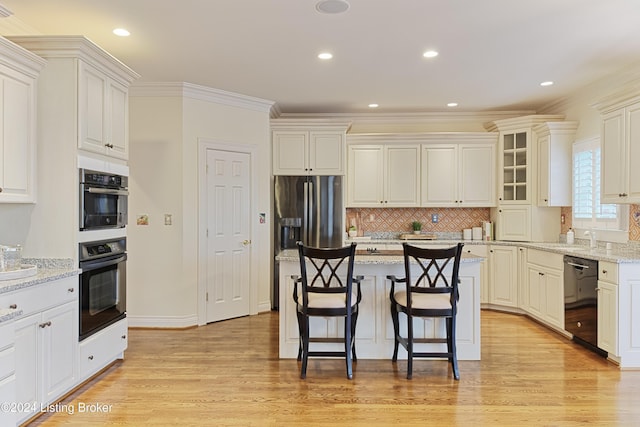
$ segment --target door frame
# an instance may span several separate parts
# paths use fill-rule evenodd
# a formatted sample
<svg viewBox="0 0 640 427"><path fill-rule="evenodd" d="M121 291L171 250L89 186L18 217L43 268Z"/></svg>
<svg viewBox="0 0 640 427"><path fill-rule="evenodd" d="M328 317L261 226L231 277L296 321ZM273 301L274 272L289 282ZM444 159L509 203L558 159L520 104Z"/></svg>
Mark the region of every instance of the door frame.
<svg viewBox="0 0 640 427"><path fill-rule="evenodd" d="M256 235L254 227L254 209L257 184L255 171L253 166L256 160L257 147L253 145L244 145L208 138L198 138L198 227L197 288L197 311L198 325L205 325L206 323L207 259L207 178L206 163L208 150L224 151L249 155L250 171L249 218L249 237L252 243L249 247L250 266L249 271L249 315L258 314L258 283L257 276L254 272L258 270L256 245L253 241Z"/></svg>

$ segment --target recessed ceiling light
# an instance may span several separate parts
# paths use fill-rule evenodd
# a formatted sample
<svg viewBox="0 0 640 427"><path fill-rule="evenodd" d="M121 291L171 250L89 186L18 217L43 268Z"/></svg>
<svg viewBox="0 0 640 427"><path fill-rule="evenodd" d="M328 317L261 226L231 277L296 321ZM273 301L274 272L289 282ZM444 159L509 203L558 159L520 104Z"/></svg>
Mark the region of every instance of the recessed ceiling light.
<svg viewBox="0 0 640 427"><path fill-rule="evenodd" d="M316 5L316 10L322 13L333 14L337 14L346 12L350 6L348 2L343 0L321 0Z"/></svg>
<svg viewBox="0 0 640 427"><path fill-rule="evenodd" d="M432 58L438 56L438 52L433 50L429 50L425 52L424 51L423 56L426 58Z"/></svg>
<svg viewBox="0 0 640 427"><path fill-rule="evenodd" d="M332 54L327 52L323 52L318 55L318 58L325 60L332 59L333 55Z"/></svg>
<svg viewBox="0 0 640 427"><path fill-rule="evenodd" d="M367 106L370 108L375 108L379 107L379 104L375 103L372 103Z"/></svg>
<svg viewBox="0 0 640 427"><path fill-rule="evenodd" d="M113 33L118 36L125 37L130 35L130 32L127 30L123 28L117 28L113 30Z"/></svg>
<svg viewBox="0 0 640 427"><path fill-rule="evenodd" d="M540 82L540 86L550 86L554 84L554 82L552 81L545 81L541 83Z"/></svg>
<svg viewBox="0 0 640 427"><path fill-rule="evenodd" d="M458 105L458 103L454 102L450 102L452 103L448 103L447 106L450 107L457 107Z"/></svg>

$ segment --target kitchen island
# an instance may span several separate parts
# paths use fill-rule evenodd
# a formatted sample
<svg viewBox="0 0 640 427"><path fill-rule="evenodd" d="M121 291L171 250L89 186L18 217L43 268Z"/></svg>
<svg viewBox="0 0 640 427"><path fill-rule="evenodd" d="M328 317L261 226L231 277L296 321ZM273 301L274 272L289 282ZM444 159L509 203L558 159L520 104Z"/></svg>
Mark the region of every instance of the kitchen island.
<svg viewBox="0 0 640 427"><path fill-rule="evenodd" d="M361 283L362 297L356 331L356 348L358 359L391 359L394 345L394 335L390 312L389 292L391 284L386 275L395 275L400 278L405 276L403 256L396 254L373 254L356 255L353 275L365 277ZM457 327L457 348L459 360L480 360L480 264L484 258L465 253L460 264L460 299L458 304ZM280 288L279 303L280 311L279 334L279 358L296 358L298 353L299 339L295 304L292 297L294 282L290 276L300 274L299 260L297 250L285 250L276 258L280 263ZM334 337L343 335L343 320L338 318L312 318L310 326L311 337ZM444 337L444 320L415 319L414 333L417 338ZM415 351L442 351L444 344L415 344ZM313 343L316 349L323 347L327 350L340 350L342 345L334 343ZM406 352L401 348L398 357L406 360ZM403 319L401 314L401 329Z"/></svg>

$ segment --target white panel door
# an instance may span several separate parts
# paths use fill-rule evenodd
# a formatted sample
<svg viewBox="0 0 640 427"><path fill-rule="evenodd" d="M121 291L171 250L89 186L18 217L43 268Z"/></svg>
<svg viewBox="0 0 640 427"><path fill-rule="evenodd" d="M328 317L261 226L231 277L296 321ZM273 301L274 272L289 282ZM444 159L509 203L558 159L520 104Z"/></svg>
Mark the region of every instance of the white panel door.
<svg viewBox="0 0 640 427"><path fill-rule="evenodd" d="M250 154L211 149L207 151L207 221L208 236L207 246L207 295L206 312L207 322L218 321L248 315L250 310L250 222L249 218L250 202Z"/></svg>

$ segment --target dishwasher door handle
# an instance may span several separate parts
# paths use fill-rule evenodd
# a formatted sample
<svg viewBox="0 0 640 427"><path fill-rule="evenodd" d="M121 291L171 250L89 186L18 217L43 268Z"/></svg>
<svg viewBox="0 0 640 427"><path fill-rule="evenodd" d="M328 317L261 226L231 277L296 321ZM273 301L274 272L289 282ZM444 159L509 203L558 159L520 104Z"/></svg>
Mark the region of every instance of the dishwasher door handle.
<svg viewBox="0 0 640 427"><path fill-rule="evenodd" d="M566 262L566 264L576 267L587 269L591 268L587 265L583 265L570 262Z"/></svg>

